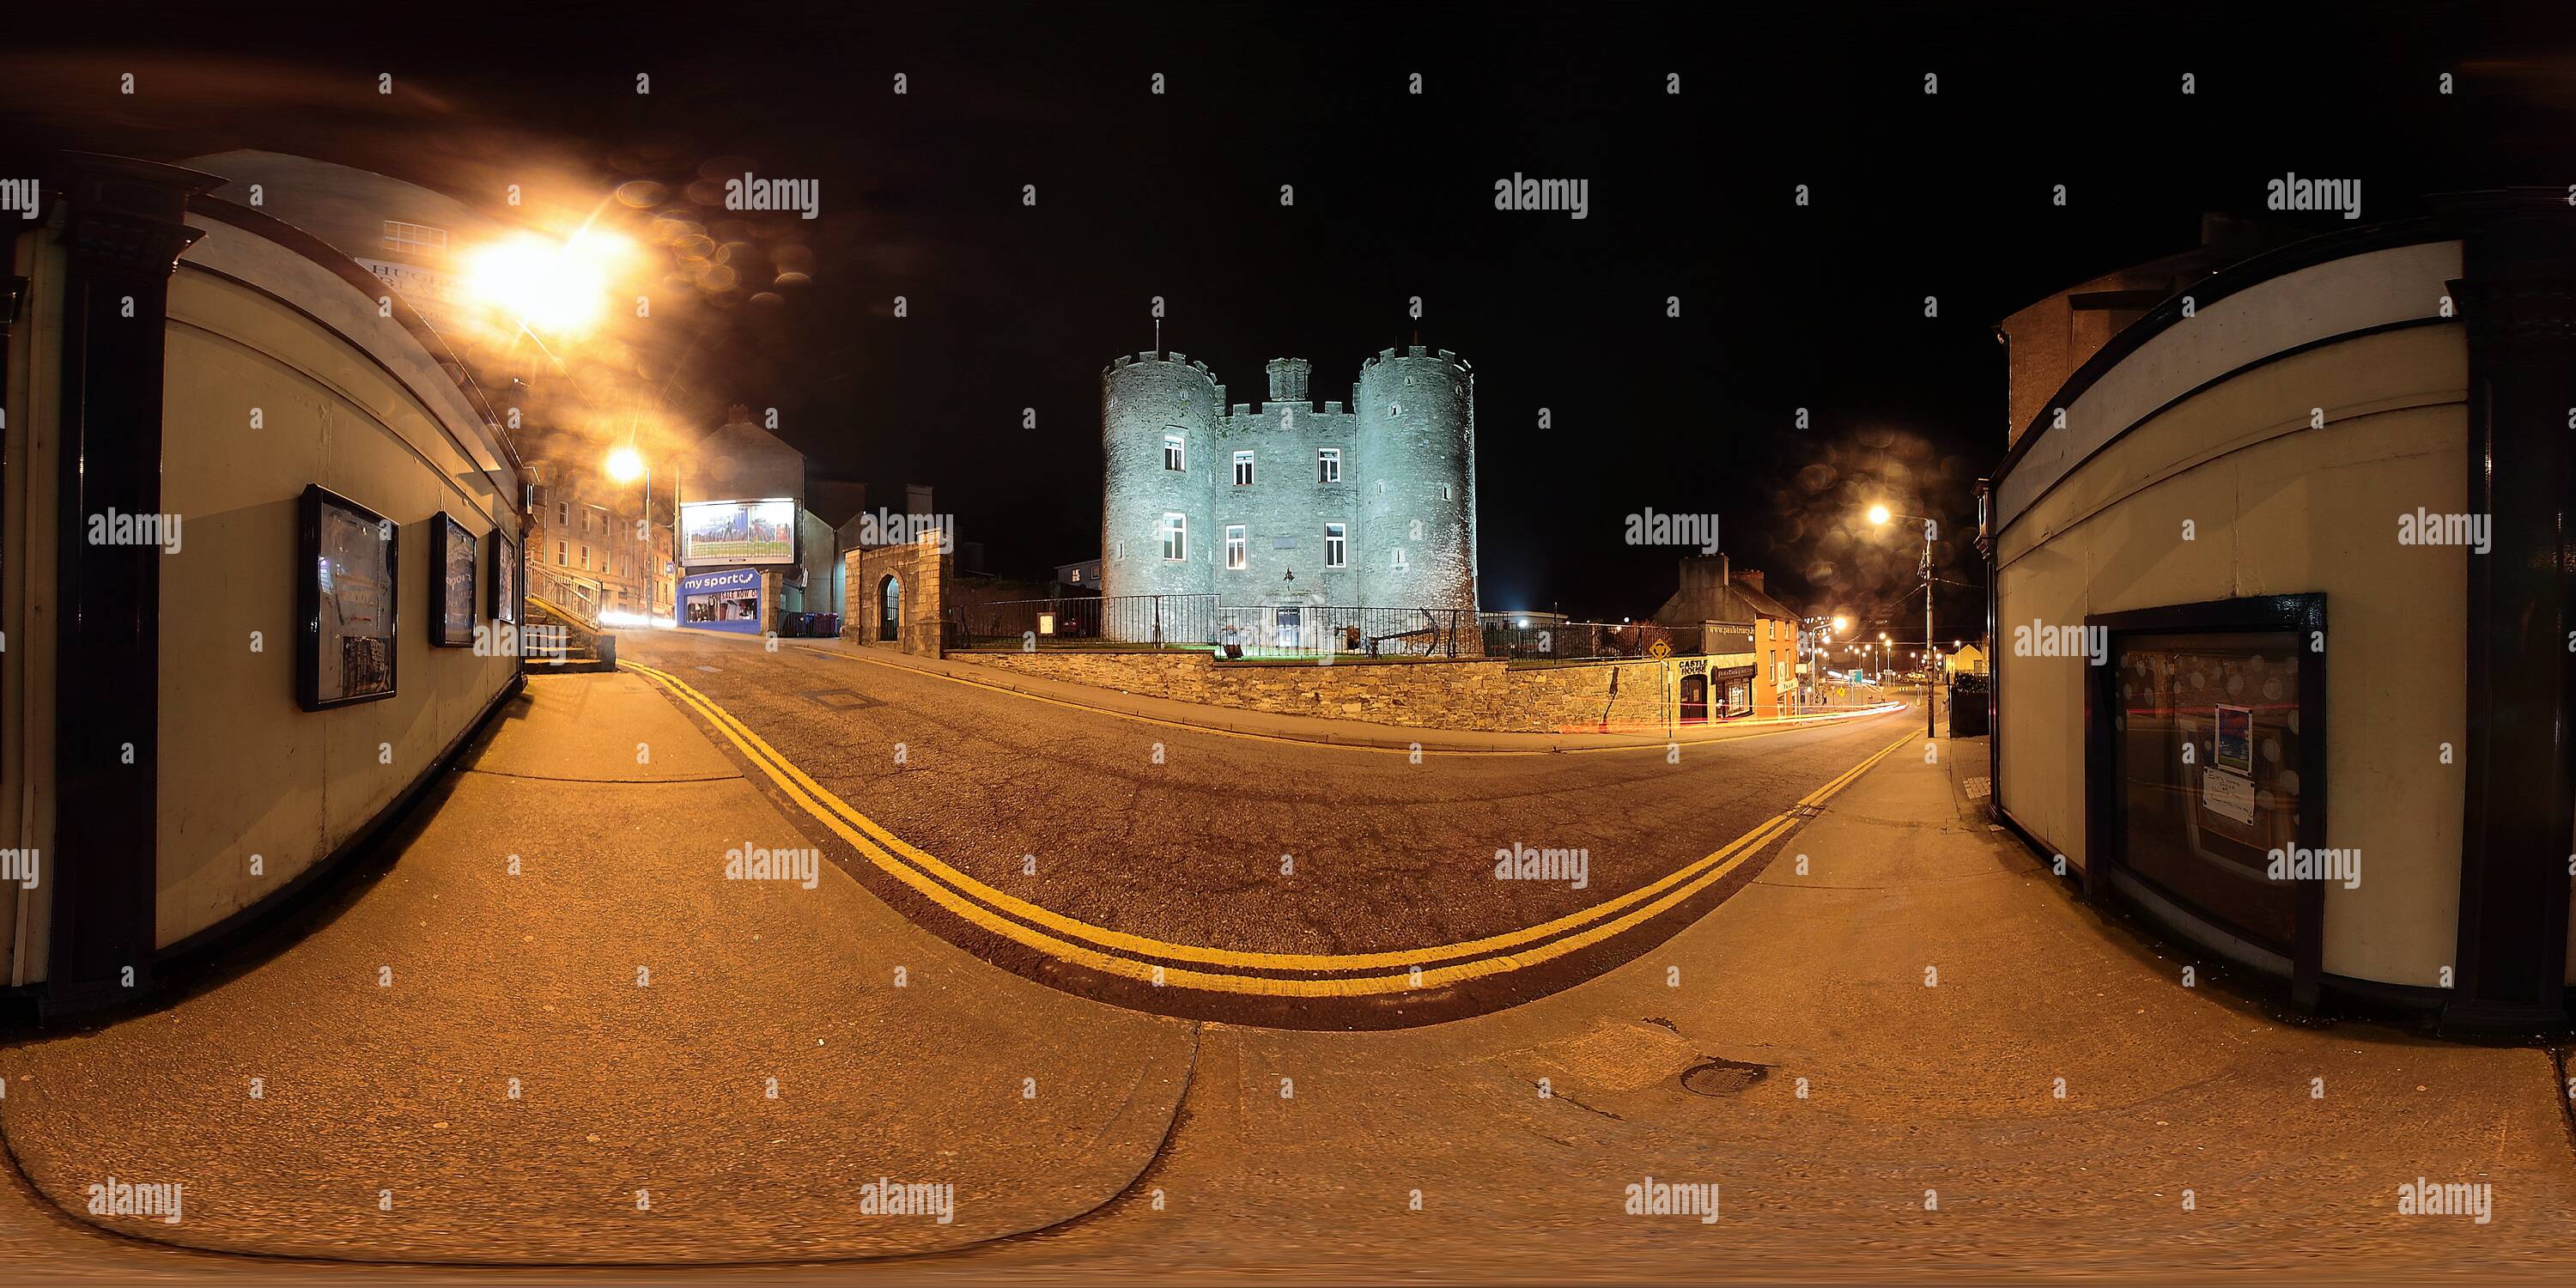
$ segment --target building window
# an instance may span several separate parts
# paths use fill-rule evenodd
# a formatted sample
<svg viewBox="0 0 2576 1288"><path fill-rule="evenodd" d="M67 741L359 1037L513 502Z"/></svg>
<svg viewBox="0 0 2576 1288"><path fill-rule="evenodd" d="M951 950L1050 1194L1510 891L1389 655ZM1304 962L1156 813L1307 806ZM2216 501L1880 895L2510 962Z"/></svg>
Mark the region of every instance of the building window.
<svg viewBox="0 0 2576 1288"><path fill-rule="evenodd" d="M564 566L568 564L568 544L560 539L557 544L557 560L558 566Z"/></svg>
<svg viewBox="0 0 2576 1288"><path fill-rule="evenodd" d="M569 527L569 509L568 502L558 501L556 506L557 512L557 525L559 527Z"/></svg>
<svg viewBox="0 0 2576 1288"><path fill-rule="evenodd" d="M1453 499L1453 493L1452 486L1448 484L1442 484L1442 499L1445 501Z"/></svg>
<svg viewBox="0 0 2576 1288"><path fill-rule="evenodd" d="M1408 569L1407 555L1403 547L1395 547L1391 553L1391 568L1398 570Z"/></svg>
<svg viewBox="0 0 2576 1288"><path fill-rule="evenodd" d="M1333 484L1341 481L1341 454L1339 449L1324 448L1318 450L1318 482L1322 484Z"/></svg>
<svg viewBox="0 0 2576 1288"><path fill-rule="evenodd" d="M386 249L436 252L443 252L448 248L449 236L446 229L387 219L383 224L384 242Z"/></svg>
<svg viewBox="0 0 2576 1288"><path fill-rule="evenodd" d="M580 553L580 567L586 571L592 567L591 549L589 544L584 544L579 547Z"/></svg>
<svg viewBox="0 0 2576 1288"><path fill-rule="evenodd" d="M1325 567L1338 568L1346 566L1346 524L1329 523L1324 526L1325 538Z"/></svg>
<svg viewBox="0 0 2576 1288"><path fill-rule="evenodd" d="M1164 441L1164 460L1165 468L1170 471L1181 471L1185 469L1184 437L1180 435L1166 435Z"/></svg>
<svg viewBox="0 0 2576 1288"><path fill-rule="evenodd" d="M1071 576L1070 580L1072 584L1077 585L1082 584L1083 576L1083 571L1080 567L1076 567L1071 570Z"/></svg>
<svg viewBox="0 0 2576 1288"><path fill-rule="evenodd" d="M1178 513L1166 513L1163 517L1160 533L1162 558L1167 561L1183 561L1187 560L1186 516Z"/></svg>
<svg viewBox="0 0 2576 1288"><path fill-rule="evenodd" d="M1242 570L1248 566L1248 545L1245 526L1240 525L1230 525L1225 528L1226 567L1231 570Z"/></svg>
<svg viewBox="0 0 2576 1288"><path fill-rule="evenodd" d="M1113 560L1123 562L1124 554L1124 545L1123 540L1113 543Z"/></svg>
<svg viewBox="0 0 2576 1288"><path fill-rule="evenodd" d="M1250 486L1254 480L1254 465L1255 453L1251 451L1238 451L1233 454L1233 481L1235 486Z"/></svg>

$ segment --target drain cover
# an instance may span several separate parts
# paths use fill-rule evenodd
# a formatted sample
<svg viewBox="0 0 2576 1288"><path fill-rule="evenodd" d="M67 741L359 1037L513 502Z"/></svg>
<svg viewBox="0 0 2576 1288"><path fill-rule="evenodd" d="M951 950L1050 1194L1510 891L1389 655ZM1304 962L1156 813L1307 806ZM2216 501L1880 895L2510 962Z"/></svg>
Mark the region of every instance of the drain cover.
<svg viewBox="0 0 2576 1288"><path fill-rule="evenodd" d="M1680 1079L1682 1087L1693 1094L1711 1097L1721 1097L1742 1091L1766 1077L1769 1071L1768 1066L1751 1063L1720 1059L1712 1059L1684 1071Z"/></svg>

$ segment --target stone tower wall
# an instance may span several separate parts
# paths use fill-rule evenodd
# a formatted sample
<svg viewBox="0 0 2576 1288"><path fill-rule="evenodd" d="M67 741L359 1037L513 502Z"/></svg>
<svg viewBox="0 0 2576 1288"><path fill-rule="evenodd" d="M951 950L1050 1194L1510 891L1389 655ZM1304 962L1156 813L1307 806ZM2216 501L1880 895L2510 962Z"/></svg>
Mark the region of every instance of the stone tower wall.
<svg viewBox="0 0 2576 1288"><path fill-rule="evenodd" d="M1476 608L1473 453L1473 373L1467 364L1451 353L1414 346L1404 353L1389 349L1363 364L1355 397L1363 491L1365 545L1353 558L1361 570L1360 589L1371 605L1471 609Z"/></svg>
<svg viewBox="0 0 2576 1288"><path fill-rule="evenodd" d="M1209 490L1221 457L1216 429L1221 393L1209 369L1176 353L1117 358L1103 373L1104 489L1102 543L1104 593L1108 595L1205 594L1214 590L1213 572L1221 553L1221 538L1210 527ZM1167 511L1185 514L1188 520L1186 561L1172 563L1161 556L1160 524ZM1185 441L1185 469L1176 472L1165 467L1165 438L1177 432Z"/></svg>

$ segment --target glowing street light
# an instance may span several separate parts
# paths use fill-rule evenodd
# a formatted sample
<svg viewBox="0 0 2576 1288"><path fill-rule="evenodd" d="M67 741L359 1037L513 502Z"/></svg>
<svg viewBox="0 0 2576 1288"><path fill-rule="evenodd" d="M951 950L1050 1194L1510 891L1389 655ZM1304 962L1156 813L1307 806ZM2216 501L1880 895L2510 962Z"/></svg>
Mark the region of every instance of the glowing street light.
<svg viewBox="0 0 2576 1288"><path fill-rule="evenodd" d="M1934 577L1933 560L1934 522L1921 516L1893 514L1885 504L1873 504L1867 512L1872 525L1884 526L1892 517L1922 522L1924 543L1921 570L1924 581L1926 647L1933 641ZM1927 738L1934 736L1937 702L1927 674L1925 685Z"/></svg>
<svg viewBox="0 0 2576 1288"><path fill-rule="evenodd" d="M580 335L595 326L604 312L613 274L632 249L631 243L614 234L587 232L561 243L533 235L522 235L483 248L468 256L466 286L472 297L528 329L560 336Z"/></svg>
<svg viewBox="0 0 2576 1288"><path fill-rule="evenodd" d="M610 453L606 462L606 468L611 477L620 484L632 482L645 473L647 467L638 452L631 447L620 447Z"/></svg>

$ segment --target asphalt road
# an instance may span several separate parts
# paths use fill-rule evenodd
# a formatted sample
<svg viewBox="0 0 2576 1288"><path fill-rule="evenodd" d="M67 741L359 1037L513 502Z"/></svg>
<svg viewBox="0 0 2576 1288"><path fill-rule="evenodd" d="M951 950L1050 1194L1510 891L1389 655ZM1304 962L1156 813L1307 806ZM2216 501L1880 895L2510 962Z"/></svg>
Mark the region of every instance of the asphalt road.
<svg viewBox="0 0 2576 1288"><path fill-rule="evenodd" d="M1682 748L1554 754L1404 753L1186 729L1031 699L785 639L776 643L659 630L621 635L621 656L674 674L748 727L800 770L898 837L991 887L1091 926L1176 943L1255 953L1363 955L1478 940L1595 909L1707 857L1787 810L1909 728L1902 714ZM1226 997L1111 978L977 928L889 877L847 845L824 837L831 856L908 916L995 963L1081 994L1166 1013L1306 1027L1392 1027L1458 1017L1561 989L1653 947L1758 874L1766 855L1636 928L1555 962L1453 987L1367 999ZM1498 853L1525 849L1581 853L1579 870L1558 859L1554 879L1497 879Z"/></svg>

